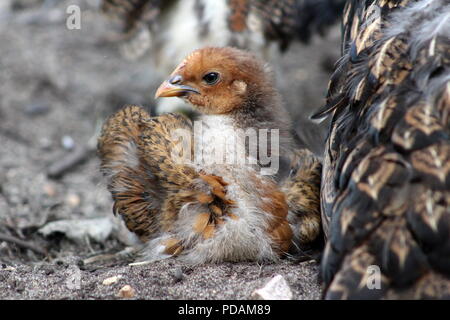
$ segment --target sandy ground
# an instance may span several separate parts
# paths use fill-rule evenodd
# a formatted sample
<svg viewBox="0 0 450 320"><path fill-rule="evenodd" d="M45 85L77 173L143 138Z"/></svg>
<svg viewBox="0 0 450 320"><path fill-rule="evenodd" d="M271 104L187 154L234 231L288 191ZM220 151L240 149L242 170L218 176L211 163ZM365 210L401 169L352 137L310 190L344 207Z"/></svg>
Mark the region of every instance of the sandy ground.
<svg viewBox="0 0 450 320"><path fill-rule="evenodd" d="M159 82L155 77L145 57L137 61L126 61L118 52L117 45L108 41L108 23L96 10L97 0L54 1L50 0L1 0L0 9L0 235L12 236L38 248L30 249L6 239L0 239L0 299L115 299L120 288L127 284L135 288L137 299L248 299L253 291L263 285L275 275L280 273L287 280L295 299L320 299L318 267L315 262L296 263L285 261L279 264L259 265L252 263L210 265L190 267L171 260L143 266L128 266L125 260L114 263L83 265L82 260L95 255L120 251L126 246L120 233L113 232L103 241L72 241L59 232L47 238L38 233L39 228L50 222L66 219L78 220L111 216L111 201L98 170L98 161L93 150L99 127L106 117L126 103L136 103L152 108L154 91ZM321 105L326 88L330 63L339 55L339 37L337 28L324 39L316 39L310 46L296 45L282 58L288 86L280 89L298 129L315 149L320 150L324 130L309 123L306 119L313 109ZM82 9L82 30L68 30L65 26L67 4L78 4ZM64 158L78 152L82 161L56 177L51 174ZM117 283L109 286L103 285L103 280L112 276L122 276ZM75 274L77 285L69 284ZM39 248L47 251L45 255L39 253Z"/></svg>
<svg viewBox="0 0 450 320"><path fill-rule="evenodd" d="M75 259L71 263L58 260L57 263L42 263L16 265L15 270L6 270L0 271L0 299L119 299L119 290L129 284L135 291L134 299L218 299L222 300L235 299L243 300L252 298L252 292L256 289L262 287L276 274L282 275L288 283L295 299L320 299L317 277L317 267L311 262L300 264L283 263L263 266L250 263L226 263L218 265L208 265L193 267L182 265L172 260L158 262L143 266L120 266L95 268L90 270L77 267ZM117 276L119 281L109 285L103 284L104 280Z"/></svg>

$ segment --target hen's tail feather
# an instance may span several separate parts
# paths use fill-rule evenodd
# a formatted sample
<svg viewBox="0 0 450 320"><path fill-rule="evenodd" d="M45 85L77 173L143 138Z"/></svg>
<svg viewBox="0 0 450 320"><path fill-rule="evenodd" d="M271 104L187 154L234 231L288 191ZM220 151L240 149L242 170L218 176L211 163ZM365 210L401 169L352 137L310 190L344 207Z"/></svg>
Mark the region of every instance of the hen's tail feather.
<svg viewBox="0 0 450 320"><path fill-rule="evenodd" d="M333 118L325 155L322 185L322 200L323 222L328 241L322 262L322 274L326 287L326 298L445 298L450 294L450 44L450 3L445 0L415 1L401 0L350 0L344 18L344 57L331 80L328 101L330 114ZM379 276L379 286L371 287L371 280Z"/></svg>

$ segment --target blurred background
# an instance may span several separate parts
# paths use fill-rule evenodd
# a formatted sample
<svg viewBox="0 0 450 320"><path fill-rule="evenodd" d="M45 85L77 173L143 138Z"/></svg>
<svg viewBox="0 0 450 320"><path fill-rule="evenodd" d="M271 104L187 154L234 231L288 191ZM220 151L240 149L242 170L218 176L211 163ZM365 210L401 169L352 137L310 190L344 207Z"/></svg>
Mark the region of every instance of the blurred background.
<svg viewBox="0 0 450 320"><path fill-rule="evenodd" d="M155 66L154 51L146 45L135 54L129 49L136 45L136 37L148 40L149 34L138 33L125 38L114 21L100 11L101 0L0 0L0 261L36 261L42 258L39 245L50 248L55 256L86 252L91 253L115 248L125 242L107 222L97 241L88 238L89 232L68 236L68 230L77 227L69 225L43 231L42 227L56 221L92 219L112 219L112 203L98 169L99 165L95 152L97 134L105 118L126 104L140 104L155 112L154 91L166 75ZM323 104L328 80L334 63L339 56L340 28L336 24L322 36L312 35L308 44L294 41L283 54L277 53L268 57L276 69L277 83L296 130L308 146L316 153L320 153L325 135L326 123L318 126L308 121L311 112ZM67 29L66 22L70 15L66 11L69 5L77 5L81 11L81 29ZM16 240L31 240L38 247L31 250ZM169 49L173 40L163 38L164 45ZM42 242L42 235L48 236L46 242ZM194 19L187 14L183 19ZM180 62L174 58L173 65Z"/></svg>

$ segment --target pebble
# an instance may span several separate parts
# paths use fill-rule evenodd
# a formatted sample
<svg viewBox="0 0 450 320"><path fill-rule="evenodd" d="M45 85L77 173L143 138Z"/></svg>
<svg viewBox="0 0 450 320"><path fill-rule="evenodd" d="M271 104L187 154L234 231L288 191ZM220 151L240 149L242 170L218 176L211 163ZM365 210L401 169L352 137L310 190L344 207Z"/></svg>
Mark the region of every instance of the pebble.
<svg viewBox="0 0 450 320"><path fill-rule="evenodd" d="M260 300L292 300L293 296L292 292L286 280L280 275L276 275L263 287L254 291L252 294L252 298Z"/></svg>
<svg viewBox="0 0 450 320"><path fill-rule="evenodd" d="M47 183L43 185L43 190L45 194L46 195L50 197L54 197L56 194L56 189L54 185L49 183Z"/></svg>
<svg viewBox="0 0 450 320"><path fill-rule="evenodd" d="M51 139L47 137L41 137L43 138L39 138L38 142L39 146L42 150L47 150L47 151L52 149L53 143Z"/></svg>
<svg viewBox="0 0 450 320"><path fill-rule="evenodd" d="M135 296L135 292L134 288L129 285L126 285L120 289L117 295L118 297L125 298L132 298Z"/></svg>
<svg viewBox="0 0 450 320"><path fill-rule="evenodd" d="M108 286L116 283L123 277L120 275L116 276L115 276L107 278L103 280L102 284Z"/></svg>
<svg viewBox="0 0 450 320"><path fill-rule="evenodd" d="M182 268L181 267L177 267L173 272L174 282L176 283L182 281L184 277Z"/></svg>
<svg viewBox="0 0 450 320"><path fill-rule="evenodd" d="M66 202L70 207L74 208L79 206L81 201L80 196L74 193L69 193L66 197Z"/></svg>
<svg viewBox="0 0 450 320"><path fill-rule="evenodd" d="M64 135L61 140L61 143L64 149L68 150L72 150L75 146L75 142L74 140L71 136L65 135Z"/></svg>
<svg viewBox="0 0 450 320"><path fill-rule="evenodd" d="M9 266L4 266L6 267L2 267L1 271L16 271L16 268Z"/></svg>

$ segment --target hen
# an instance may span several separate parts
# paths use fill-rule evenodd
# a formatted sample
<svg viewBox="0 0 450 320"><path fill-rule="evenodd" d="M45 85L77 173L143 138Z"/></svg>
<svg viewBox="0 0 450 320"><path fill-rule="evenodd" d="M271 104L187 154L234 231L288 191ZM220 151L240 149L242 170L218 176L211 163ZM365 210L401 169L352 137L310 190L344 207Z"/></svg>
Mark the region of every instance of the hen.
<svg viewBox="0 0 450 320"><path fill-rule="evenodd" d="M147 244L143 257L149 261L175 256L184 261L195 264L208 262L253 260L260 261L275 261L285 254L296 254L315 240L320 232L319 194L321 165L308 151L296 148L286 114L282 107L270 73L261 61L248 52L232 48L204 48L191 53L157 90L156 97L179 97L191 104L202 114L194 123L180 114L168 114L152 117L140 107L128 106L111 117L104 125L98 147L102 170L108 181L108 186L114 201L114 212L122 216L128 228Z"/></svg>
<svg viewBox="0 0 450 320"><path fill-rule="evenodd" d="M329 26L335 23L340 16L345 0L211 0L102 0L102 9L111 16L115 17L123 32L122 53L131 58L141 57L146 51L154 63L155 69L163 75L170 73L187 54L197 49L207 46L232 46L252 51L273 64L277 63L278 52L284 51L293 40L307 41L312 35L323 32ZM180 105L170 100L158 101L157 112L170 112L180 109Z"/></svg>
<svg viewBox="0 0 450 320"><path fill-rule="evenodd" d="M330 81L326 107L316 114L315 118L330 116L332 120L325 154L321 192L322 218L328 240L322 263L322 272L326 287L325 297L330 299L367 298L450 298L450 2L446 0L352 0L347 3L344 13L343 55Z"/></svg>

